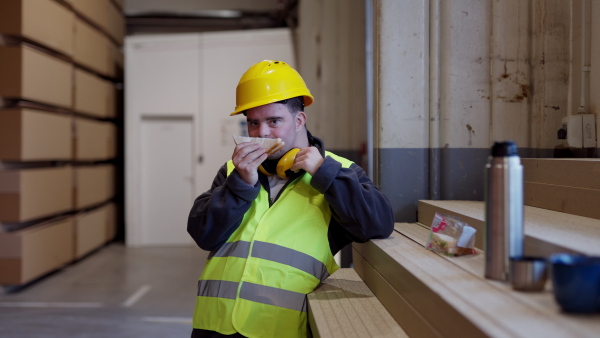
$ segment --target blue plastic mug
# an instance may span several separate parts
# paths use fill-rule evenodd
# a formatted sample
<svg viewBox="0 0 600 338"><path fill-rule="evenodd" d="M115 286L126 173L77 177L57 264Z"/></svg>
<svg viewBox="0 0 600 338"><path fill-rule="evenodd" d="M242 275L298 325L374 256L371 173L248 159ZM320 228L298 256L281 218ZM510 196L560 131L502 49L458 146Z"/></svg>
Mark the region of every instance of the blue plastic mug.
<svg viewBox="0 0 600 338"><path fill-rule="evenodd" d="M600 257L588 256L578 254L560 253L551 256L549 260L551 267L551 273L554 297L557 302L565 312L580 313L591 313L600 312Z"/></svg>

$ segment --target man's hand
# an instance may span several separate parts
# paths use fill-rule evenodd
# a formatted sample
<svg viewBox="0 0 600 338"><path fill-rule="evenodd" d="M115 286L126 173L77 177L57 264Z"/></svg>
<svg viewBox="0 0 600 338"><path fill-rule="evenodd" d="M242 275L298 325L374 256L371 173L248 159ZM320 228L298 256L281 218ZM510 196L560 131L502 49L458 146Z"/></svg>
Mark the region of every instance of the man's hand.
<svg viewBox="0 0 600 338"><path fill-rule="evenodd" d="M295 158L294 164L291 169L293 172L297 172L298 170L302 169L312 175L319 169L324 160L319 151L316 147L311 146L306 148L301 149L297 154Z"/></svg>
<svg viewBox="0 0 600 338"><path fill-rule="evenodd" d="M268 156L264 149L258 144L249 142L244 142L236 145L232 158L233 164L243 180L249 185L254 186L258 180L258 173L257 171L259 166Z"/></svg>

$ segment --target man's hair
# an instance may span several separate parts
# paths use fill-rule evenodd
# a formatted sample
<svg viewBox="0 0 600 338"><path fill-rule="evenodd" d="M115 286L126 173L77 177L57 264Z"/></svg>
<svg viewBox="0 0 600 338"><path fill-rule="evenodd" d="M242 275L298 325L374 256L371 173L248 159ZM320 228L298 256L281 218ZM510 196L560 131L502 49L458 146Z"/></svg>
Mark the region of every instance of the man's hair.
<svg viewBox="0 0 600 338"><path fill-rule="evenodd" d="M275 103L277 103L285 105L290 113L295 116L300 111L304 112L304 97L302 96L297 96L299 97L294 97L292 98L274 102ZM246 117L247 111L247 110L246 110L242 112Z"/></svg>
<svg viewBox="0 0 600 338"><path fill-rule="evenodd" d="M290 112L294 115L300 111L304 112L304 100L303 96L297 96L299 97L295 97L288 99L282 100L275 103L277 103L284 104Z"/></svg>

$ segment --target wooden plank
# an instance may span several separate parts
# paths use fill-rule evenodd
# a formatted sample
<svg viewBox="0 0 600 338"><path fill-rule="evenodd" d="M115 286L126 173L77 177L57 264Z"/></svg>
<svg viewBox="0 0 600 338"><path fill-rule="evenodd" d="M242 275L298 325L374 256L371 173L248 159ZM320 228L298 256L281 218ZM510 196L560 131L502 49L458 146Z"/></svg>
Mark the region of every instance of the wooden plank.
<svg viewBox="0 0 600 338"><path fill-rule="evenodd" d="M524 182L524 204L530 206L591 218L600 219L600 190L582 188L547 184L530 182Z"/></svg>
<svg viewBox="0 0 600 338"><path fill-rule="evenodd" d="M443 337L442 333L438 331L428 323L428 321L424 318L407 302L405 298L396 291L373 267L354 247L353 249L353 260L354 268L358 274L364 281L394 318L401 326L408 336L418 338Z"/></svg>
<svg viewBox="0 0 600 338"><path fill-rule="evenodd" d="M583 188L600 190L600 159L568 159L546 158L521 158L524 169L524 181L530 182L566 186Z"/></svg>
<svg viewBox="0 0 600 338"><path fill-rule="evenodd" d="M395 233L392 239L372 240L363 244L354 243L353 247L392 287L435 331L449 337L483 337L489 335L507 336L510 332L505 332L495 321L484 317L472 320L465 316L456 305L463 306L463 304L447 298L447 287L439 288L437 278L432 278L431 274L440 274L440 278L446 277L444 270L434 271L440 267L431 265L432 259L443 261L434 253L425 249L407 238ZM456 279L450 278L454 283L461 282ZM478 289L469 289L469 293ZM389 297L385 294L377 296ZM474 279L469 276L469 280Z"/></svg>
<svg viewBox="0 0 600 338"><path fill-rule="evenodd" d="M569 316L562 314L553 300L552 295L549 291L533 294L522 293L513 291L508 284L484 279L482 263L461 259L466 257L446 257L425 249L422 245L402 235L404 225L398 225L394 237L381 240L373 240L367 243L353 245L356 249L391 286L425 318L445 336L456 336L460 335L506 337L561 336L594 337L600 329L600 315L588 316ZM468 270L456 264L458 260L464 265L471 265ZM484 259L483 255L474 255L468 258ZM426 231L416 230L424 235Z"/></svg>
<svg viewBox="0 0 600 338"><path fill-rule="evenodd" d="M552 321L556 321L561 325L573 331L575 336L579 334L579 327L585 327L588 332L600 329L600 315L589 316L580 316L566 315L562 313L559 306L555 301L551 289L551 282L549 279L544 292L521 292L513 291L511 285L507 283L485 280L499 290L503 292L504 296L512 297L516 299L525 306L529 307L542 314ZM437 254L442 258L479 278L484 279L485 259L485 254L482 252L475 255L470 255L458 257L450 257ZM423 231L423 226L419 224L395 223L395 231L403 235L408 236L420 245L424 246L429 230Z"/></svg>
<svg viewBox="0 0 600 338"><path fill-rule="evenodd" d="M600 255L600 220L528 206L524 206L525 255L548 256L553 253L560 252L577 252L590 255ZM422 200L418 203L419 213L419 222L430 227L435 211L459 217L472 226L477 229L477 233L475 247L483 248L483 238L485 214L483 201L440 201Z"/></svg>
<svg viewBox="0 0 600 338"><path fill-rule="evenodd" d="M313 292L308 295L309 311L309 320L314 337L408 337L367 286L353 269L340 269L331 276Z"/></svg>

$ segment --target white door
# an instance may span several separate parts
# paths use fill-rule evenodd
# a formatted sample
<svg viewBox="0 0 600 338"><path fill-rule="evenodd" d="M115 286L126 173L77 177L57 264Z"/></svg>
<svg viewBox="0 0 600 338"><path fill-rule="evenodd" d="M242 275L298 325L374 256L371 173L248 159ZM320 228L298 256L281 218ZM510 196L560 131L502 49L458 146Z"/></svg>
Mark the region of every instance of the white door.
<svg viewBox="0 0 600 338"><path fill-rule="evenodd" d="M192 118L183 116L149 116L142 117L141 130L141 168L140 172L141 190L141 245L192 245L192 240L186 230L187 218L194 198L193 194L192 131Z"/></svg>

